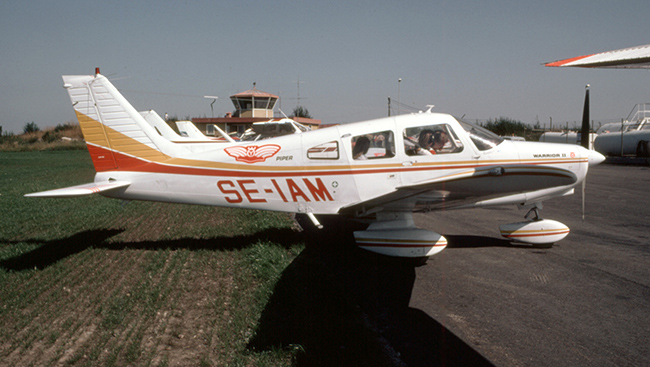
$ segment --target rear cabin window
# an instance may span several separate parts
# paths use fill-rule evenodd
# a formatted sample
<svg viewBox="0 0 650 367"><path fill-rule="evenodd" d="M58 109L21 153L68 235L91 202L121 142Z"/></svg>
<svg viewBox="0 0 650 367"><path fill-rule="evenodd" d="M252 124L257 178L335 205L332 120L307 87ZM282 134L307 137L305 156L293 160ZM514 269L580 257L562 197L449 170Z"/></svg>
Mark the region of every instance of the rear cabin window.
<svg viewBox="0 0 650 367"><path fill-rule="evenodd" d="M451 127L446 124L437 124L439 125L421 126L404 129L404 149L406 154L411 156L420 155L430 155L456 153L463 151L463 145Z"/></svg>
<svg viewBox="0 0 650 367"><path fill-rule="evenodd" d="M395 156L395 143L393 131L382 131L378 132L356 136L352 138L352 154L354 160L365 160L391 158Z"/></svg>
<svg viewBox="0 0 650 367"><path fill-rule="evenodd" d="M308 159L316 159L335 160L339 158L339 146L338 141L331 141L326 143L321 144L308 149L307 154Z"/></svg>

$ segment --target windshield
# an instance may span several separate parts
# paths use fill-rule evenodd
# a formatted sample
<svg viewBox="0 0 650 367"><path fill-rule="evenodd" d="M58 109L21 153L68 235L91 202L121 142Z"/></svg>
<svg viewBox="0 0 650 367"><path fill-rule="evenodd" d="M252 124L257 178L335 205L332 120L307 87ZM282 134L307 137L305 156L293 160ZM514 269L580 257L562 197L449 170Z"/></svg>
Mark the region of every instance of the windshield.
<svg viewBox="0 0 650 367"><path fill-rule="evenodd" d="M473 143L475 144L478 149L482 151L489 150L495 147L501 143L503 139L494 133L482 127L474 125L465 121L457 119L461 126L465 129Z"/></svg>
<svg viewBox="0 0 650 367"><path fill-rule="evenodd" d="M283 119L279 121L271 121L259 123L254 123L251 128L247 129L240 138L242 141L255 141L268 138L310 131L307 127L292 120L287 119Z"/></svg>

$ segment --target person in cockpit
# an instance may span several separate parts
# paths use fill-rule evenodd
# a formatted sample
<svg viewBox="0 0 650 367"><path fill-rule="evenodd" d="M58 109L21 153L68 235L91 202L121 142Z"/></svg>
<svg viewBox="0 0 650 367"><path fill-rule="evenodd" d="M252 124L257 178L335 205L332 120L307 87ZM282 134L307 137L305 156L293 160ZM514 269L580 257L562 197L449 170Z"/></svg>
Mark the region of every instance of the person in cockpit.
<svg viewBox="0 0 650 367"><path fill-rule="evenodd" d="M418 141L419 148L416 154L419 155L428 155L437 154L444 146L448 141L447 135L444 131L440 130L427 130L422 131L419 136Z"/></svg>
<svg viewBox="0 0 650 367"><path fill-rule="evenodd" d="M364 136L362 136L357 139L353 148L353 159L356 160L366 160L368 159L366 155L370 147L370 139Z"/></svg>

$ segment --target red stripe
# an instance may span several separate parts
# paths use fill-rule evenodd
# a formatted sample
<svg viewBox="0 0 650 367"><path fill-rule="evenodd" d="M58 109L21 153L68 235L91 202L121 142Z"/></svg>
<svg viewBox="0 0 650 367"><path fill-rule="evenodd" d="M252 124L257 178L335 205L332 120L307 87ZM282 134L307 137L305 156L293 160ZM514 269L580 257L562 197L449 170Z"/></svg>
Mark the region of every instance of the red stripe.
<svg viewBox="0 0 650 367"><path fill-rule="evenodd" d="M545 233L531 234L507 234L509 235L504 234L504 237L536 237L554 235L562 234L571 232L569 231L571 230L562 230L564 231L554 232Z"/></svg>
<svg viewBox="0 0 650 367"><path fill-rule="evenodd" d="M545 66L550 67L560 67L572 62L580 60L595 55L593 54L589 55L586 55L562 60L549 63L545 64Z"/></svg>
<svg viewBox="0 0 650 367"><path fill-rule="evenodd" d="M106 148L94 147L103 150L108 154L113 154L119 163L120 168L114 171L131 171L142 172L207 176L236 177L294 177L317 176L327 176L345 174L349 174L352 169L348 168L334 170L306 171L308 170L280 171L276 172L268 171L259 172L255 171L233 170L213 168L203 168L182 166L168 165L161 163L148 161L118 152L112 152ZM361 167L355 167L353 171L357 174L392 173L439 170L448 169L479 169L483 168L486 170L493 165L463 165L461 164L449 165L442 165L434 166L394 168L384 168L364 169ZM541 175L574 178L569 174L565 174L561 172L546 172L542 173L524 172L518 173L507 173L504 175ZM503 165L509 168L527 168L519 163L515 165ZM571 163L580 163L580 160L557 162L562 164ZM538 165L542 163L530 163L530 165Z"/></svg>

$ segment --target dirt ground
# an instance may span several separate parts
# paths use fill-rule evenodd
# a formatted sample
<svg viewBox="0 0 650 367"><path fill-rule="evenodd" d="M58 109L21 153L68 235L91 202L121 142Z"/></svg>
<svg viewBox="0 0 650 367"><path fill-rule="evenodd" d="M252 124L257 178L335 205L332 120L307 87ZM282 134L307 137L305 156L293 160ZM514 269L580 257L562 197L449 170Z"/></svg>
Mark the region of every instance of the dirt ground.
<svg viewBox="0 0 650 367"><path fill-rule="evenodd" d="M219 235L207 234L192 229L178 230L178 217L191 214L195 207L178 207L171 205L148 204L147 210L137 209L138 213L116 216L104 228L85 231L61 238L45 241L29 237L14 239L3 246L6 251L12 246L25 248L19 256L5 257L0 266L4 269L0 302L2 323L0 327L0 366L124 366L217 366L250 362L264 357L246 351L246 342L252 335L265 300L259 299L259 282L245 265L251 246L263 237L232 233ZM234 221L226 215L203 216L201 227L224 228Z"/></svg>

